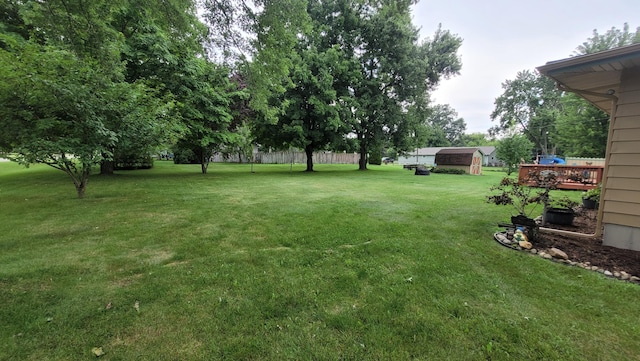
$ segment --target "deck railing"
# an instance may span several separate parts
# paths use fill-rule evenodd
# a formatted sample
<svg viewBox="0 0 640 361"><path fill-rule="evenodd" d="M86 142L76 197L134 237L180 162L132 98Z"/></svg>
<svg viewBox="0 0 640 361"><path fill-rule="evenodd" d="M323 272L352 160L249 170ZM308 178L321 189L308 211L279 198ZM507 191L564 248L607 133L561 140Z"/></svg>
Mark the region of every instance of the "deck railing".
<svg viewBox="0 0 640 361"><path fill-rule="evenodd" d="M519 169L518 178L519 182L534 185L534 182L530 181L530 173L539 173L543 171L552 171L556 173L556 178L558 182L557 189L583 190L587 190L595 188L600 184L603 178L604 166L581 166L559 165L521 164Z"/></svg>

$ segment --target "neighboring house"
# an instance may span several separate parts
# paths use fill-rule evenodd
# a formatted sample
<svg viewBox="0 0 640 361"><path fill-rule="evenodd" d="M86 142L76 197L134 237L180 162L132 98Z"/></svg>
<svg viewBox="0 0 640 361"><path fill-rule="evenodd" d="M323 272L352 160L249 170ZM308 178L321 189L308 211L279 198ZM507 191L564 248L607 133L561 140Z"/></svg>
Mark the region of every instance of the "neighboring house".
<svg viewBox="0 0 640 361"><path fill-rule="evenodd" d="M445 148L436 153L435 160L438 168L452 168L464 170L466 173L474 175L482 175L482 163L483 155L482 151L476 148Z"/></svg>
<svg viewBox="0 0 640 361"><path fill-rule="evenodd" d="M603 243L609 246L640 251L640 43L596 53L551 62L537 68L541 73L555 80L560 89L578 94L610 115L609 131L601 196L596 238L604 227Z"/></svg>
<svg viewBox="0 0 640 361"><path fill-rule="evenodd" d="M435 157L436 153L445 148L441 147L430 147L426 148L418 148L404 156L398 156L398 163L403 165L410 164L420 164L424 165L431 166L435 165Z"/></svg>
<svg viewBox="0 0 640 361"><path fill-rule="evenodd" d="M479 147L475 147L480 150L483 154L483 161L482 165L485 166L501 166L505 163L503 162L497 158L496 154L496 150L495 146L477 146Z"/></svg>
<svg viewBox="0 0 640 361"><path fill-rule="evenodd" d="M487 166L495 166L503 164L496 156L496 150L494 146L482 146L478 147L436 147L418 148L404 156L398 156L398 164L421 164L431 166L435 165L435 157L438 152L444 149L480 149L483 154L483 158L482 165Z"/></svg>

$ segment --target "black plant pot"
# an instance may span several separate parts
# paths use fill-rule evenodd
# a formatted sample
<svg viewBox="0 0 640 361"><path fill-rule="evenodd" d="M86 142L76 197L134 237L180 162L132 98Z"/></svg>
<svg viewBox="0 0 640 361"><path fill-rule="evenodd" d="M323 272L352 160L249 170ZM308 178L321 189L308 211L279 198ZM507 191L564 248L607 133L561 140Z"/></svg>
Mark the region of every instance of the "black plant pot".
<svg viewBox="0 0 640 361"><path fill-rule="evenodd" d="M545 214L545 222L560 225L571 225L573 221L574 217L574 211L570 209L558 208L548 208Z"/></svg>
<svg viewBox="0 0 640 361"><path fill-rule="evenodd" d="M596 200L585 198L583 198L582 201L583 207L586 209L598 209L599 204Z"/></svg>
<svg viewBox="0 0 640 361"><path fill-rule="evenodd" d="M517 216L512 216L511 219L512 224L519 226L535 227L536 225L535 220L523 215L519 215Z"/></svg>

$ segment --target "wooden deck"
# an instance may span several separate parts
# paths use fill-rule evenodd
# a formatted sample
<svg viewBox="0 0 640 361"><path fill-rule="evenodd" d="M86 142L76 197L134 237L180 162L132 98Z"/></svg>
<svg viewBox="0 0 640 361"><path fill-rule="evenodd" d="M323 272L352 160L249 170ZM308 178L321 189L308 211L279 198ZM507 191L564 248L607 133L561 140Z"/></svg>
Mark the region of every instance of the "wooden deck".
<svg viewBox="0 0 640 361"><path fill-rule="evenodd" d="M522 183L527 183L533 186L533 182L527 182L530 172L538 173L542 171L551 171L556 172L559 183L557 189L580 190L587 190L595 188L600 184L603 178L604 166L582 166L558 165L522 164L519 169L518 180Z"/></svg>

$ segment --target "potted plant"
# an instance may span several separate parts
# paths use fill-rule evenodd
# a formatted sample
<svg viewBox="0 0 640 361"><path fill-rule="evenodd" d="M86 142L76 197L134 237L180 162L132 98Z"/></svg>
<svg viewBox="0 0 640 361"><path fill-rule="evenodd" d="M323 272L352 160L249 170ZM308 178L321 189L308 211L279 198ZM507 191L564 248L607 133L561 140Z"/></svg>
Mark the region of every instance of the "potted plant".
<svg viewBox="0 0 640 361"><path fill-rule="evenodd" d="M526 228L526 234L530 240L534 240L537 233L538 225L531 216L539 205L547 205L549 201L549 193L551 189L555 189L557 184L555 172L544 171L542 172L533 172L529 173L527 179L520 183L517 179L507 177L503 178L499 184L489 189L495 193L487 196L487 202L499 205L507 205L513 207L517 214L512 213L511 222L515 228Z"/></svg>
<svg viewBox="0 0 640 361"><path fill-rule="evenodd" d="M601 183L597 187L583 192L582 197L582 201L584 209L598 209L601 192Z"/></svg>
<svg viewBox="0 0 640 361"><path fill-rule="evenodd" d="M574 208L579 204L571 200L567 196L559 199L550 199L548 203L545 207L543 214L543 224L548 223L559 225L571 225L575 216Z"/></svg>

